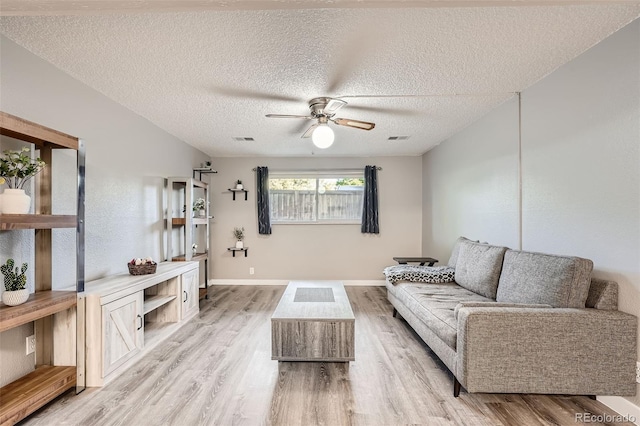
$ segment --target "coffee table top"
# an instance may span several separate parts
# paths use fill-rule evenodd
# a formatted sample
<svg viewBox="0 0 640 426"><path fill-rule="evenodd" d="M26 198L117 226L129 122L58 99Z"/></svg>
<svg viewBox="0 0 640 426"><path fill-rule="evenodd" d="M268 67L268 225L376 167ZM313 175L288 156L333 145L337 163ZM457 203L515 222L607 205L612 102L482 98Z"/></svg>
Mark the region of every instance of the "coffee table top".
<svg viewBox="0 0 640 426"><path fill-rule="evenodd" d="M287 287L273 315L271 320L315 320L320 321L343 320L355 320L352 309L342 282L338 281L291 281Z"/></svg>

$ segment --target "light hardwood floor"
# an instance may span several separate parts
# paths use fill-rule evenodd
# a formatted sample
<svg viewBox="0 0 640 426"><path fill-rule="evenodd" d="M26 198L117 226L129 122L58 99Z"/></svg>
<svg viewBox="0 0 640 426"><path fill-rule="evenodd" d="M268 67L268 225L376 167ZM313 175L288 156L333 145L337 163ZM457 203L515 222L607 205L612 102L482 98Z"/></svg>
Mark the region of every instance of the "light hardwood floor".
<svg viewBox="0 0 640 426"><path fill-rule="evenodd" d="M100 389L90 389L78 395L68 393L24 422L28 425L334 425L575 425L575 413L615 414L600 403L581 396L565 396L468 394L463 390L458 398L452 397L452 375L404 321L391 317L392 309L386 298L386 290L381 287L351 287L346 289L356 317L356 361L351 363L280 363L271 360L270 335L270 318L285 287L217 286L209 289L211 300L201 302L201 314L182 328L162 345L112 383Z"/></svg>

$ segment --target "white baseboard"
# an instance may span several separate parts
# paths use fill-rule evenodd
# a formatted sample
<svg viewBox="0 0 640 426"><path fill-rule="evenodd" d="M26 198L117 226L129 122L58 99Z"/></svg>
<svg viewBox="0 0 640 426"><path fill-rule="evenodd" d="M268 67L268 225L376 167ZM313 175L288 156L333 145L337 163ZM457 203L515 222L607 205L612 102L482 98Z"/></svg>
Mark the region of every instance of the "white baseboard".
<svg viewBox="0 0 640 426"><path fill-rule="evenodd" d="M269 280L259 279L209 279L209 286L224 285L253 285L257 286L272 285L277 285L286 286L291 281L309 281L307 280L295 280L273 279ZM346 286L385 286L385 280L336 280L342 282Z"/></svg>
<svg viewBox="0 0 640 426"><path fill-rule="evenodd" d="M640 407L634 404L628 400L622 397L616 396L597 396L597 400L618 413L622 416L624 416L630 419L630 421L633 416L633 423L640 426Z"/></svg>

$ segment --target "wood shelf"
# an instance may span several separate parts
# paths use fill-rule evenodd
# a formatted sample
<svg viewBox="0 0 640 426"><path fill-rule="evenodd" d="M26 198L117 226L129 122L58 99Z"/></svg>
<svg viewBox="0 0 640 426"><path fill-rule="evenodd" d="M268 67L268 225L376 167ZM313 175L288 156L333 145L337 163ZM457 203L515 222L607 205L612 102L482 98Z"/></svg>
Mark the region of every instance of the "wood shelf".
<svg viewBox="0 0 640 426"><path fill-rule="evenodd" d="M192 256L191 261L197 261L204 260L208 258L208 254L206 253L195 253L197 254ZM181 255L172 258L172 261L183 261L187 260L185 255Z"/></svg>
<svg viewBox="0 0 640 426"><path fill-rule="evenodd" d="M28 214L24 215L12 214L2 214L0 217L0 230L33 229L75 228L77 227L77 216L73 215L59 215L37 214Z"/></svg>
<svg viewBox="0 0 640 426"><path fill-rule="evenodd" d="M237 200L236 199L236 193L240 192L240 193L244 192L245 200L246 202L248 199L248 190L243 189L229 188L228 191L232 192L233 196L233 201Z"/></svg>
<svg viewBox="0 0 640 426"><path fill-rule="evenodd" d="M197 217L191 218L191 223L195 225L205 225L209 222L207 221L213 217L211 216L207 217ZM186 225L187 218L172 218L172 225L175 226L182 226Z"/></svg>
<svg viewBox="0 0 640 426"><path fill-rule="evenodd" d="M154 310L176 299L177 295L155 295L157 296L146 297L144 301L143 308L143 314L145 315Z"/></svg>
<svg viewBox="0 0 640 426"><path fill-rule="evenodd" d="M70 308L77 305L77 296L75 292L69 291L41 291L30 295L28 301L18 306L7 306L3 304L0 305L0 332L19 326Z"/></svg>
<svg viewBox="0 0 640 426"><path fill-rule="evenodd" d="M227 250L232 252L232 256L235 257L235 254L237 251L244 252L244 256L247 257L249 247L238 248L234 247L231 247L227 248Z"/></svg>
<svg viewBox="0 0 640 426"><path fill-rule="evenodd" d="M145 322L144 327L144 343L145 347L155 344L157 341L162 340L163 336L169 335L171 329L175 329L179 328L179 324L175 322Z"/></svg>
<svg viewBox="0 0 640 426"><path fill-rule="evenodd" d="M0 389L0 424L14 424L43 406L54 398L72 388L76 386L76 366L41 366L32 372L9 384Z"/></svg>
<svg viewBox="0 0 640 426"><path fill-rule="evenodd" d="M0 112L0 134L33 143L40 147L47 146L54 148L66 148L78 150L79 146L78 138L69 135L40 125L36 123L20 118L4 112Z"/></svg>

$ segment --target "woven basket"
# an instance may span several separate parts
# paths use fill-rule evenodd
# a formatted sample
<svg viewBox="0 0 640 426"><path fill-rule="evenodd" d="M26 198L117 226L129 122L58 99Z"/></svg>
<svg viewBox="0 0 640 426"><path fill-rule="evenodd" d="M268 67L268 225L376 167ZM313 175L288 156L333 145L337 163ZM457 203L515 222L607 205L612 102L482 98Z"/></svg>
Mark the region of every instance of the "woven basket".
<svg viewBox="0 0 640 426"><path fill-rule="evenodd" d="M141 275L152 274L156 273L157 263L149 264L136 265L129 263L128 262L128 267L130 275Z"/></svg>

